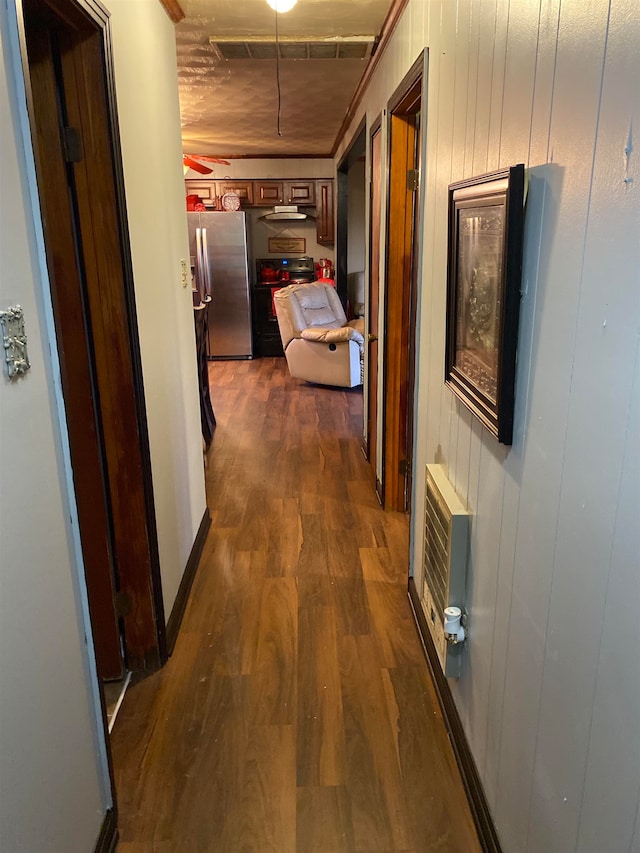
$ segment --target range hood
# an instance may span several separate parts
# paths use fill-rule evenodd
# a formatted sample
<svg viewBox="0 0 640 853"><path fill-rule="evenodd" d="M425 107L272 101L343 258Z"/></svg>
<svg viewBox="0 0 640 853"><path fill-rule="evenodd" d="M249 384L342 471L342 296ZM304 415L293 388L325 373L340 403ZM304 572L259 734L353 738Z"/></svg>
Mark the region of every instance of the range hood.
<svg viewBox="0 0 640 853"><path fill-rule="evenodd" d="M304 212L299 211L297 206L293 205L284 205L282 206L274 206L273 211L270 212L258 218L262 220L271 221L289 221L298 220L315 219L315 217Z"/></svg>

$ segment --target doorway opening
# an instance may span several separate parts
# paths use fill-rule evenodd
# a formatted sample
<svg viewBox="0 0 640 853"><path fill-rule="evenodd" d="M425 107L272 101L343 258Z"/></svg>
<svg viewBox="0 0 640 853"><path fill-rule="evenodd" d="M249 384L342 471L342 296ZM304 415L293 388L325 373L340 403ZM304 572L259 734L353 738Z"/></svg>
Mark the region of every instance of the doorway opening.
<svg viewBox="0 0 640 853"><path fill-rule="evenodd" d="M373 472L378 500L383 504L382 482L378 475L378 393L379 371L379 347L378 342L379 324L380 288L381 283L380 266L381 248L380 244L381 228L382 150L381 115L373 125L370 136L369 208L369 249L368 310L367 361L368 365L367 384L367 396L365 410L365 453Z"/></svg>
<svg viewBox="0 0 640 853"><path fill-rule="evenodd" d="M107 13L89 0L22 0L19 9L30 121L61 374L87 592L98 674L101 682L123 680L127 671L142 672L157 668L167 657L146 417L118 137Z"/></svg>
<svg viewBox="0 0 640 853"><path fill-rule="evenodd" d="M337 167L337 179L338 193L336 254L337 288L346 310L347 318L364 317L364 288L366 233L366 130L364 119L356 132L354 138Z"/></svg>
<svg viewBox="0 0 640 853"><path fill-rule="evenodd" d="M366 237L366 116L355 132L351 142L337 167L337 206L336 261L336 288L342 302L348 322L356 319L364 325L365 309ZM366 392L363 384L356 389L363 394L366 401ZM364 443L364 423L361 439ZM366 363L364 380L366 383Z"/></svg>

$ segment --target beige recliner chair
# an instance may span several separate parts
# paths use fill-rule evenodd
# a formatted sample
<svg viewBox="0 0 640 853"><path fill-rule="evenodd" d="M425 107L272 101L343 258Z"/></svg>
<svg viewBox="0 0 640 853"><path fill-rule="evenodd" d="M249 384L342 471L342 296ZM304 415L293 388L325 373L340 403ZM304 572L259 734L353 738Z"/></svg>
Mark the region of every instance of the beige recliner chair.
<svg viewBox="0 0 640 853"><path fill-rule="evenodd" d="M287 286L277 291L274 296L275 308L284 350L290 373L294 377L316 383L344 387L353 387L363 383L364 330L364 320L360 319L348 323L338 295L332 286L315 282Z"/></svg>

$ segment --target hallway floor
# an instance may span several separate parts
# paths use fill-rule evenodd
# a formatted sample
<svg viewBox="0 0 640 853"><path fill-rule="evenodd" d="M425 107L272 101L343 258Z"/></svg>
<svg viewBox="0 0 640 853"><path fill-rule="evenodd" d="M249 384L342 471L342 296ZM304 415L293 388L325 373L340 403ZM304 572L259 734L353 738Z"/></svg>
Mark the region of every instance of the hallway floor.
<svg viewBox="0 0 640 853"><path fill-rule="evenodd" d="M173 656L163 670L128 688L112 737L120 829L119 853L308 853L473 853L480 848L407 601L408 518L381 510L375 497L371 472L361 453L362 390L345 391L307 385L289 377L284 359L211 363L212 399L218 424L208 456L207 486L212 525Z"/></svg>

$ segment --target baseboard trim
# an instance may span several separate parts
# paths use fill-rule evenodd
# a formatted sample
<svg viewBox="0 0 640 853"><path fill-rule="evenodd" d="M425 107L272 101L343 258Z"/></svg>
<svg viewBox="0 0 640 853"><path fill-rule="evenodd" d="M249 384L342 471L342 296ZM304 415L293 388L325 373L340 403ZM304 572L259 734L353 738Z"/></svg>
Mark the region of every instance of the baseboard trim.
<svg viewBox="0 0 640 853"><path fill-rule="evenodd" d="M445 723L465 789L481 846L485 853L502 853L496 829L489 808L479 774L468 743L448 682L442 671L435 647L431 637L414 580L410 577L408 591L409 599L418 631L433 681Z"/></svg>
<svg viewBox="0 0 640 853"><path fill-rule="evenodd" d="M105 814L99 835L94 849L94 853L115 853L118 841L117 815L115 809L111 807Z"/></svg>
<svg viewBox="0 0 640 853"><path fill-rule="evenodd" d="M211 525L211 518L208 508L206 508L193 544L167 624L166 631L168 654L172 654L174 649L191 588L200 560L208 532Z"/></svg>

